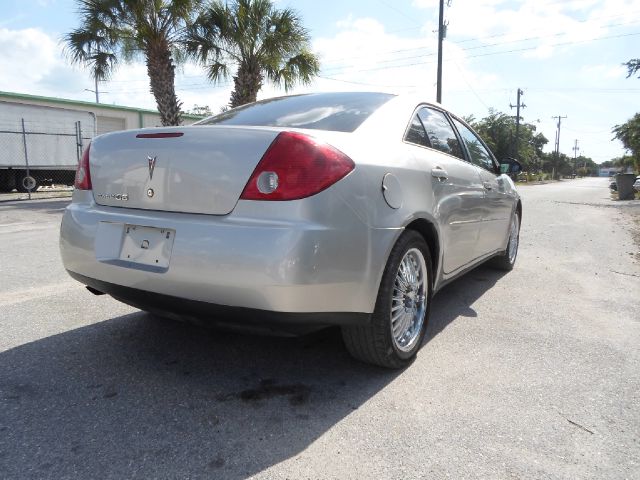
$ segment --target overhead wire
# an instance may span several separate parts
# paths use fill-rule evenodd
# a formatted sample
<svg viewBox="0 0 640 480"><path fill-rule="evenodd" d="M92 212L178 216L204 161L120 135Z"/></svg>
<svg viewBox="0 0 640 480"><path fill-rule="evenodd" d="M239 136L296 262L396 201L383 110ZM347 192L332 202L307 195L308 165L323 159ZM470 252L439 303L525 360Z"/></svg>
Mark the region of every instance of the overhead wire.
<svg viewBox="0 0 640 480"><path fill-rule="evenodd" d="M340 75L344 73L359 73L432 64L435 61L423 61L390 65L379 65L391 63L434 57L437 52L429 52L424 54L378 60L375 67L351 70L348 66L335 66L322 69L319 77L327 80L378 87L393 88L415 88L415 86L405 85L399 86L374 84L336 78L330 75ZM206 82L200 82L189 84L180 84L180 79L195 79L205 77L196 75L180 75L176 85L177 89L189 91L211 88L217 89L230 87L231 83L213 84ZM497 47L508 44L538 40L566 35L565 31L549 35L534 36L521 39L517 39L483 45L477 45L461 49L461 51L467 51ZM595 41L640 35L640 31L623 34L606 36L589 39L553 43L545 46L553 47L587 43ZM111 83L118 83L149 82L145 79L123 80L109 80L109 89L114 93L138 93L149 92L148 88L137 86L133 89L113 89ZM534 50L540 46L530 46L521 48L486 52L468 56L467 58L474 58L515 53ZM497 34L489 36L467 39L450 43L458 44L492 38L504 37L512 34ZM610 28L635 25L640 22L628 22L600 26L599 28ZM420 50L428 47L417 47L409 49L397 49L386 53L399 53L407 51ZM621 14L603 18L613 18L626 15ZM453 59L445 59L446 63ZM345 56L339 60L346 60Z"/></svg>

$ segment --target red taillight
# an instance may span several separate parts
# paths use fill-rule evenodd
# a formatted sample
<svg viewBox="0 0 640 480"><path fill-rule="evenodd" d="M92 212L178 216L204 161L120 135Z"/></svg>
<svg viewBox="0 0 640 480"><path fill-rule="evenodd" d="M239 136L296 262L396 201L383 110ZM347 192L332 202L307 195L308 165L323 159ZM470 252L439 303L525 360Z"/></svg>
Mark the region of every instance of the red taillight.
<svg viewBox="0 0 640 480"><path fill-rule="evenodd" d="M245 187L240 198L246 200L291 200L305 198L318 193L332 185L345 176L355 168L353 161L343 153L328 144L323 143L303 134L292 132L281 132L272 143L263 156Z"/></svg>
<svg viewBox="0 0 640 480"><path fill-rule="evenodd" d="M84 151L81 161L79 163L77 168L74 186L76 189L83 190L91 190L92 188L90 173L89 162L89 154L91 145L90 143Z"/></svg>

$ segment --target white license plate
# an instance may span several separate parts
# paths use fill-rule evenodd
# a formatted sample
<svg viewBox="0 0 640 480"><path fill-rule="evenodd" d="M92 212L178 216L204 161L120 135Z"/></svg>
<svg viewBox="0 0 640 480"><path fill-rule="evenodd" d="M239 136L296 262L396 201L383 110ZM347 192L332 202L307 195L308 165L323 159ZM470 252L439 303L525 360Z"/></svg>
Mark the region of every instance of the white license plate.
<svg viewBox="0 0 640 480"><path fill-rule="evenodd" d="M134 225L124 224L123 240L119 260L163 268L168 268L175 235L175 230Z"/></svg>

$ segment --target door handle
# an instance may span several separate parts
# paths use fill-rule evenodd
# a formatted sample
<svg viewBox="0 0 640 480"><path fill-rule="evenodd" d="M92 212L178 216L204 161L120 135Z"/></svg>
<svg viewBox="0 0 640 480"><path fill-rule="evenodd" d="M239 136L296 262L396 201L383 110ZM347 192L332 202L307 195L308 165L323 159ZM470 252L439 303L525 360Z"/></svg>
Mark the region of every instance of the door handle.
<svg viewBox="0 0 640 480"><path fill-rule="evenodd" d="M448 177L447 171L438 166L431 169L431 173L432 177L438 178L441 181L445 181Z"/></svg>
<svg viewBox="0 0 640 480"><path fill-rule="evenodd" d="M489 190L489 191L493 189L493 187L491 183L489 182L483 182L483 186L485 190Z"/></svg>

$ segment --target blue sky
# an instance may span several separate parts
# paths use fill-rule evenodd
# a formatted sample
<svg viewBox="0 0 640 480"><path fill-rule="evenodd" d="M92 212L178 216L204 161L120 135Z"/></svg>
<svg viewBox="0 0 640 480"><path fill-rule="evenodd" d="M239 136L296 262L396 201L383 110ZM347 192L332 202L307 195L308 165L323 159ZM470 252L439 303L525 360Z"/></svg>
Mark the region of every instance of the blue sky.
<svg viewBox="0 0 640 480"><path fill-rule="evenodd" d="M581 152L599 162L624 154L620 143L612 140L611 127L624 122L640 110L640 78L627 78L622 62L640 56L640 2L632 0L452 0L444 15L449 23L445 48L443 104L461 115L486 116L489 108L513 114L508 105L515 104L517 88L523 88L526 107L521 114L527 122L534 123L549 140L546 150L552 150L555 137L555 116L564 115L561 136L561 152L571 155L576 138ZM294 91L375 90L419 94L428 100L435 100L436 55L438 0L355 0L345 1L277 0L277 5L295 8L301 15L312 36L313 49L322 57L322 73L314 84ZM0 21L0 90L93 101L91 78L87 72L69 65L61 55L60 36L77 26L75 1L70 0L0 1L3 15ZM111 81L100 86L102 102L154 108L143 63L122 66ZM228 82L215 86L208 83L199 66L188 64L182 67L177 79L177 93L187 109L195 105L209 105L215 112L228 102L231 87ZM282 94L280 90L267 85L259 96L264 97Z"/></svg>

